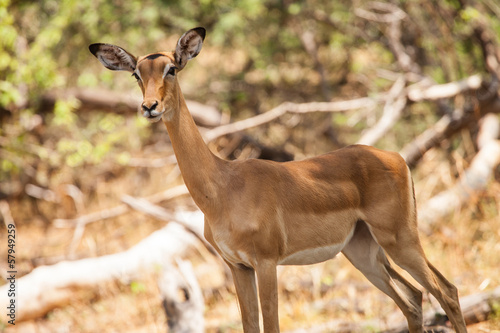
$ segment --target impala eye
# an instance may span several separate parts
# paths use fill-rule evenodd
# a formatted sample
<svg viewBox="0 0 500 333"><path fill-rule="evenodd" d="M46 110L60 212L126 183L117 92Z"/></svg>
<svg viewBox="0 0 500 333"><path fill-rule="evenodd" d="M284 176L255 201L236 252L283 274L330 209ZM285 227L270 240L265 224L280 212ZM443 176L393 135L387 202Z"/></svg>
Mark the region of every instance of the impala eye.
<svg viewBox="0 0 500 333"><path fill-rule="evenodd" d="M138 81L140 81L140 78L137 73L133 72L135 73L132 73L132 76Z"/></svg>
<svg viewBox="0 0 500 333"><path fill-rule="evenodd" d="M168 71L167 74L167 75L171 75L174 76L176 72L175 72L177 68L178 67L172 66L171 66Z"/></svg>

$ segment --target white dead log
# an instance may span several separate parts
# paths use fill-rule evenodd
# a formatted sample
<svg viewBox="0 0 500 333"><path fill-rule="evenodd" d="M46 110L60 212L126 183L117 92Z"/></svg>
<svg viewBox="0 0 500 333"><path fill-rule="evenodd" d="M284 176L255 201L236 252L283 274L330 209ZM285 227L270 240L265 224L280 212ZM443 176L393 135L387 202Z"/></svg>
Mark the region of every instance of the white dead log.
<svg viewBox="0 0 500 333"><path fill-rule="evenodd" d="M159 288L162 299L162 304L166 313L169 332L174 333L204 333L204 302L202 292L197 280L192 266L189 261L177 260L177 268L171 265L165 267L158 281Z"/></svg>
<svg viewBox="0 0 500 333"><path fill-rule="evenodd" d="M17 306L16 321L28 320L42 316L51 310L69 303L75 290L83 288L93 288L102 283L119 279L133 279L137 274L152 270L159 265L163 265L177 257L182 256L187 250L198 242L197 238L177 223L170 223L165 227L156 231L133 247L123 252L95 258L90 258L74 261L65 261L49 266L41 266L36 268L28 274L17 279ZM176 213L176 220L182 220L201 233L203 228L203 214L199 212L192 213L186 212ZM7 286L1 286L0 291L0 307L5 309L9 301L7 297ZM0 317L0 322L6 319L4 313Z"/></svg>
<svg viewBox="0 0 500 333"><path fill-rule="evenodd" d="M422 232L430 233L430 226L440 219L456 210L472 196L485 189L495 169L500 163L500 141L497 140L499 133L495 132L500 126L498 126L498 117L494 115L483 119L479 138L481 138L480 146L480 150L473 159L469 167L455 186L436 195L419 207L419 225ZM493 132L486 133L486 131L493 131Z"/></svg>
<svg viewBox="0 0 500 333"><path fill-rule="evenodd" d="M205 141L209 142L221 136L242 131L251 128L256 127L269 122L287 113L332 112L338 112L370 107L378 103L378 99L376 98L365 97L351 100L328 102L293 103L289 102L286 102L266 112L256 116L208 130L202 133Z"/></svg>
<svg viewBox="0 0 500 333"><path fill-rule="evenodd" d="M492 113L486 115L481 119L480 124L480 130L477 137L477 144L479 149L481 149L489 142L495 140L499 137L500 133L500 122L497 115Z"/></svg>

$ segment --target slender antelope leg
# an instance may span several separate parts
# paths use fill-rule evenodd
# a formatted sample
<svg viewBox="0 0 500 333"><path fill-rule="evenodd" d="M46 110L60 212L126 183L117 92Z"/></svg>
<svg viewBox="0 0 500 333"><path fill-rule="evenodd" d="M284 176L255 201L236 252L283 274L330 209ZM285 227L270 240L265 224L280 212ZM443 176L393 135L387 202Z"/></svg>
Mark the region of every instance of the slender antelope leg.
<svg viewBox="0 0 500 333"><path fill-rule="evenodd" d="M426 261L427 265L434 276L438 282L441 289L445 291L443 298L446 304L440 299L440 303L443 308L446 312L450 320L454 326L457 332L464 333L462 332L467 332L466 324L465 323L459 301L458 293L458 289L443 276L427 259ZM433 293L431 289L429 289L434 296L436 297L436 294ZM447 312L446 307L450 307Z"/></svg>
<svg viewBox="0 0 500 333"><path fill-rule="evenodd" d="M426 258L419 242L411 244L411 242L400 246L384 246L384 248L395 262L397 264L406 270L425 288L437 299L455 328L456 332L461 333L467 332L466 324L463 318L459 301L457 288L446 279ZM407 259L412 257L412 261Z"/></svg>
<svg viewBox="0 0 500 333"><path fill-rule="evenodd" d="M241 313L243 328L245 333L252 333L259 332L259 313L257 293L255 278L255 271L251 268L234 266L229 263L228 264L232 272Z"/></svg>
<svg viewBox="0 0 500 333"><path fill-rule="evenodd" d="M375 240L364 222L358 222L355 232L352 238L342 251L351 263L359 270L378 288L394 300L401 310L407 319L410 333L423 333L422 300L422 293L413 286L393 269L379 244Z"/></svg>
<svg viewBox="0 0 500 333"><path fill-rule="evenodd" d="M461 333L467 332L460 306L457 288L452 284L433 266L427 260L419 239L416 217L394 216L386 216L381 209L378 214L373 214L368 224L372 227L370 230L377 241L397 265L409 272L411 276L432 294L437 299L455 328L456 332ZM389 234L385 229L380 227L384 221L391 219L397 221L404 219L408 220L410 217L411 221L400 223L401 226L396 233Z"/></svg>
<svg viewBox="0 0 500 333"><path fill-rule="evenodd" d="M271 260L264 260L259 263L256 271L257 273L259 296L260 297L261 309L263 315L264 333L279 333L278 300L276 263Z"/></svg>

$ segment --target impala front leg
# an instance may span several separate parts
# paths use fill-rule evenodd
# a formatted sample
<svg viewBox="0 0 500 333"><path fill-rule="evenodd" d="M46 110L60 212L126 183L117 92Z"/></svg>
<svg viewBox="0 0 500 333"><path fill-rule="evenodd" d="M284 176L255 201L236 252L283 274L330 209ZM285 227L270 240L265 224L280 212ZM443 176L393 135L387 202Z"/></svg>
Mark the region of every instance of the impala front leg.
<svg viewBox="0 0 500 333"><path fill-rule="evenodd" d="M279 333L278 299L277 280L276 262L269 260L263 260L258 263L256 270L257 274L259 294L264 326L264 333Z"/></svg>
<svg viewBox="0 0 500 333"><path fill-rule="evenodd" d="M257 333L260 331L259 326L259 314L257 293L255 279L255 273L254 269L245 267L233 266L232 264L228 263L232 273L241 313L243 327L244 333Z"/></svg>

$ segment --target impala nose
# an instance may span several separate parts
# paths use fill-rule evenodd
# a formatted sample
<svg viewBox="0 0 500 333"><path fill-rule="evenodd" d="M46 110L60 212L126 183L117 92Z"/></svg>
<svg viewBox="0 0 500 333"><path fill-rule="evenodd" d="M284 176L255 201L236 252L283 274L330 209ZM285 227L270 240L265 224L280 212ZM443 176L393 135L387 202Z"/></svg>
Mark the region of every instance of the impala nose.
<svg viewBox="0 0 500 333"><path fill-rule="evenodd" d="M144 117L149 118L157 116L156 112L156 108L158 104L158 101L156 100L147 100L149 101L144 101L141 106L142 107L143 115Z"/></svg>

